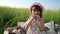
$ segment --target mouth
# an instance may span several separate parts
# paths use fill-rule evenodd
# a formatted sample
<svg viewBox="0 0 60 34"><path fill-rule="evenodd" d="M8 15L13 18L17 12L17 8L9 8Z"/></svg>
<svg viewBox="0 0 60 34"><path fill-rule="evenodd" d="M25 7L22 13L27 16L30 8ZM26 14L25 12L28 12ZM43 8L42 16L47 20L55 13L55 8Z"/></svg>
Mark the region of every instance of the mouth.
<svg viewBox="0 0 60 34"><path fill-rule="evenodd" d="M34 14L37 15L39 16L39 14Z"/></svg>

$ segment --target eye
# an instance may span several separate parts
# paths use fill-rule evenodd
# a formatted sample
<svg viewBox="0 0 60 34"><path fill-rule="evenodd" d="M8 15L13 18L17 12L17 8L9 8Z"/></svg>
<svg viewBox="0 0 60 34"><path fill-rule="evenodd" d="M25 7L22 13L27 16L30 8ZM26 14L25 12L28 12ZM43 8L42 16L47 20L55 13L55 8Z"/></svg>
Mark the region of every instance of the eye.
<svg viewBox="0 0 60 34"><path fill-rule="evenodd" d="M31 10L35 12L37 10Z"/></svg>
<svg viewBox="0 0 60 34"><path fill-rule="evenodd" d="M35 12L37 10L32 10Z"/></svg>

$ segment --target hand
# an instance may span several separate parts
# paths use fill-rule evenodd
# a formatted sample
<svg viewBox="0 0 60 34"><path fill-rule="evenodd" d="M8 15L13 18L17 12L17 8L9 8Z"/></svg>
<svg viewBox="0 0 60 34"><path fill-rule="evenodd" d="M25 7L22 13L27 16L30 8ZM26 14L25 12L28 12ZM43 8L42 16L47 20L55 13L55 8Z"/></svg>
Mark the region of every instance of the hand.
<svg viewBox="0 0 60 34"><path fill-rule="evenodd" d="M36 17L34 14L33 16L31 16L30 20L33 21L31 20L36 19Z"/></svg>
<svg viewBox="0 0 60 34"><path fill-rule="evenodd" d="M40 31L43 32L44 30L44 21L41 17L40 19L40 16L37 15L36 18L36 22L39 26L40 27Z"/></svg>
<svg viewBox="0 0 60 34"><path fill-rule="evenodd" d="M36 21L40 21L41 20L39 15L36 15L35 17Z"/></svg>

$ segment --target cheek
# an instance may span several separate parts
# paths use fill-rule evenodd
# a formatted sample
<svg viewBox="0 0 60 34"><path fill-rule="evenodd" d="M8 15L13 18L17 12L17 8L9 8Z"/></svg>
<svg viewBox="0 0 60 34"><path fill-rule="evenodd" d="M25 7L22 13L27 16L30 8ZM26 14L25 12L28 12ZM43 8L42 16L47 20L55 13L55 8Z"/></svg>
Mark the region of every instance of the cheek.
<svg viewBox="0 0 60 34"><path fill-rule="evenodd" d="M32 10L32 14L35 14L34 10L33 12Z"/></svg>
<svg viewBox="0 0 60 34"><path fill-rule="evenodd" d="M40 12L38 14L40 17Z"/></svg>
<svg viewBox="0 0 60 34"><path fill-rule="evenodd" d="M34 11L36 12L32 11L31 14L34 15L40 15L40 12Z"/></svg>
<svg viewBox="0 0 60 34"><path fill-rule="evenodd" d="M37 13L40 15L40 12Z"/></svg>
<svg viewBox="0 0 60 34"><path fill-rule="evenodd" d="M35 12L36 15L39 15L41 13L39 12Z"/></svg>
<svg viewBox="0 0 60 34"><path fill-rule="evenodd" d="M41 13L39 12L35 12L36 15L39 15Z"/></svg>

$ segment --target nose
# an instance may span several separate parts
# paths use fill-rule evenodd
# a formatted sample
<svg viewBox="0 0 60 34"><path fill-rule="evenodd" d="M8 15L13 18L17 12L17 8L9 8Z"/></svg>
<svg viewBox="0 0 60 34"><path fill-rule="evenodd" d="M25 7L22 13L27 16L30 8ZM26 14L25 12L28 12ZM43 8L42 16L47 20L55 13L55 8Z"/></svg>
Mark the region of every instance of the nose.
<svg viewBox="0 0 60 34"><path fill-rule="evenodd" d="M38 14L37 10L36 12L35 10L34 14Z"/></svg>

